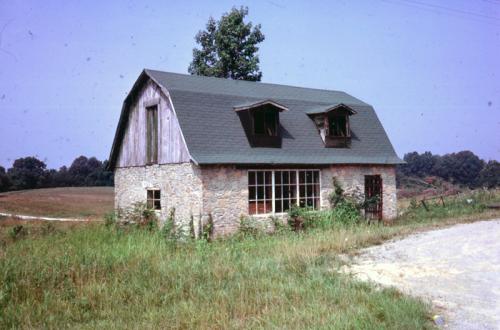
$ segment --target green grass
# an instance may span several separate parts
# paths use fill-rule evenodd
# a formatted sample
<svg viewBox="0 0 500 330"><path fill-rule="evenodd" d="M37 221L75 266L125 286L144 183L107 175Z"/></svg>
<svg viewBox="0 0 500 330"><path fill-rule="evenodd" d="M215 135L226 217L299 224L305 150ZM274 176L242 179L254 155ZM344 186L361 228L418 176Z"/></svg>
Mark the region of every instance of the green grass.
<svg viewBox="0 0 500 330"><path fill-rule="evenodd" d="M293 233L268 237L235 239L206 243L202 241L176 244L166 242L157 233L135 230L125 233L100 226L87 226L64 233L52 233L34 240L24 239L7 246L0 261L0 327L105 327L230 328L418 328L429 326L427 306L394 290L378 290L366 284L356 282L334 271L335 253L353 245L360 229L354 228L297 235Z"/></svg>
<svg viewBox="0 0 500 330"><path fill-rule="evenodd" d="M240 236L208 243L201 241L178 243L167 241L157 232L133 229L126 231L95 224L64 227L61 223L50 229L46 224L26 225L25 236L15 239L9 236L12 226L0 227L0 328L143 328L280 328L399 329L432 328L430 306L392 289L379 289L336 272L342 262L338 255L342 253L355 253L359 248L380 243L390 238L429 228L499 215L484 209L483 204L499 196L477 195L471 205L459 198L445 207L432 206L430 212L414 209L393 226L333 225L327 229L316 229L300 233L284 232L276 235Z"/></svg>

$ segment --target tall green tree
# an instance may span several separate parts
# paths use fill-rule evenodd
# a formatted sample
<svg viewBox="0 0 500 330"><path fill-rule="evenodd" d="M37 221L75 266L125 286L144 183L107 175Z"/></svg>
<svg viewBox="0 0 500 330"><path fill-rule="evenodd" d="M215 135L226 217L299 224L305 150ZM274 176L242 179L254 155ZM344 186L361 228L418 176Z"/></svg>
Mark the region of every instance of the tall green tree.
<svg viewBox="0 0 500 330"><path fill-rule="evenodd" d="M4 167L0 166L0 192L6 191L10 188L11 184L10 179L7 174Z"/></svg>
<svg viewBox="0 0 500 330"><path fill-rule="evenodd" d="M44 176L46 173L46 164L42 161L34 157L23 157L15 160L12 167L7 172L12 182L12 186L13 190L27 189L31 189L40 187L42 180L44 180Z"/></svg>
<svg viewBox="0 0 500 330"><path fill-rule="evenodd" d="M491 188L500 187L500 162L494 160L490 160L480 172L478 181L479 185L484 187Z"/></svg>
<svg viewBox="0 0 500 330"><path fill-rule="evenodd" d="M242 7L238 9L233 7L229 13L226 13L217 21L210 17L206 26L206 30L199 31L195 37L195 39L200 48L193 48L193 60L188 68L189 74L198 75L209 76L239 80L260 81L262 76L259 66L258 46L265 38L261 31L261 25L259 24L254 27L251 22L245 23L244 19L248 14L248 7Z"/></svg>

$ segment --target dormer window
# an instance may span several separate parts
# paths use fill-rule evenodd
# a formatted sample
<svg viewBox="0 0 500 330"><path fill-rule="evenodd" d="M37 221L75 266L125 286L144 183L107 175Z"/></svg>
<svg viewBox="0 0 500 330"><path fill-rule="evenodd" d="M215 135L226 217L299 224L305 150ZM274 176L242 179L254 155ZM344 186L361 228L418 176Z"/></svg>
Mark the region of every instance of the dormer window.
<svg viewBox="0 0 500 330"><path fill-rule="evenodd" d="M266 100L262 101L254 101L239 105L233 108L237 112L250 145L253 147L257 147L280 148L281 146L280 112L286 111L289 109L273 100Z"/></svg>
<svg viewBox="0 0 500 330"><path fill-rule="evenodd" d="M342 114L330 113L327 118L328 122L328 135L334 137L350 137L349 125L348 124L349 120L348 115Z"/></svg>
<svg viewBox="0 0 500 330"><path fill-rule="evenodd" d="M279 114L278 110L271 108L261 110L259 109L253 111L253 122L254 134L257 135L274 136L278 136Z"/></svg>
<svg viewBox="0 0 500 330"><path fill-rule="evenodd" d="M356 111L350 107L344 104L340 104L336 105L324 107L316 109L312 109L306 113L312 118L316 125L323 141L326 147L341 148L345 148L350 147L351 139L351 132L349 120L351 115L356 114Z"/></svg>

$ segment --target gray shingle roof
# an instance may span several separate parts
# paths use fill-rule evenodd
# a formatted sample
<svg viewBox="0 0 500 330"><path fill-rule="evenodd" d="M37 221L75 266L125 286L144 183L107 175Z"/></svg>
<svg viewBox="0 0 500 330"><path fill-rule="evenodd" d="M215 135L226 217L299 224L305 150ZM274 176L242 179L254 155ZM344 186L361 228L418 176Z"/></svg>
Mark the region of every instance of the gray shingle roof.
<svg viewBox="0 0 500 330"><path fill-rule="evenodd" d="M325 164L397 164L402 162L395 152L372 106L343 92L296 87L272 84L187 75L150 70L144 72L169 92L189 151L194 161L200 164L302 164L306 165ZM280 119L283 139L281 148L251 148L234 106L257 102L264 99L270 99L286 107L291 111L281 112ZM350 120L352 139L350 148L325 148L322 140L314 123L307 113L314 110L327 108L340 103L346 104L357 112Z"/></svg>

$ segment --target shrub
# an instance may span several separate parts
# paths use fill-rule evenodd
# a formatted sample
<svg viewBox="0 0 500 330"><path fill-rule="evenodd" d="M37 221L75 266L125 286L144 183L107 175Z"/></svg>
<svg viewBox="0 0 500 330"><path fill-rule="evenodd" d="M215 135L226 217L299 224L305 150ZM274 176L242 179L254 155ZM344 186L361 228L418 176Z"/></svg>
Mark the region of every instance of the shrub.
<svg viewBox="0 0 500 330"><path fill-rule="evenodd" d="M285 221L279 217L273 216L270 217L274 227L274 233L279 233L288 232L290 228L290 227L288 224L288 219Z"/></svg>
<svg viewBox="0 0 500 330"><path fill-rule="evenodd" d="M344 200L344 191L340 184L338 182L334 176L332 180L333 182L334 190L329 196L329 200L331 207L335 207L336 205Z"/></svg>
<svg viewBox="0 0 500 330"><path fill-rule="evenodd" d="M294 204L288 211L288 216L289 218L288 223L290 226L292 230L297 231L302 230L304 227L304 214L305 210L299 207L298 205Z"/></svg>
<svg viewBox="0 0 500 330"><path fill-rule="evenodd" d="M301 208L297 206L293 206L289 211L289 224L292 230L296 231L301 230L315 228L328 229L340 224L341 225L351 225L359 223L362 219L359 206L353 202L344 199L344 200L338 203L335 208L328 210L323 210L321 211L315 210L309 207Z"/></svg>
<svg viewBox="0 0 500 330"><path fill-rule="evenodd" d="M16 225L9 230L9 236L14 240L21 238L27 235L27 232L26 227L25 229L23 225Z"/></svg>
<svg viewBox="0 0 500 330"><path fill-rule="evenodd" d="M360 207L354 203L350 201L344 201L340 203L334 208L331 211L332 220L339 223L349 225L355 224L360 222L361 218Z"/></svg>
<svg viewBox="0 0 500 330"><path fill-rule="evenodd" d="M211 212L210 214L209 212L207 221L204 225L202 222L201 227L201 238L209 242L212 241L214 232L214 225L213 218Z"/></svg>
<svg viewBox="0 0 500 330"><path fill-rule="evenodd" d="M56 228L53 223L49 222L45 222L41 227L41 231L42 235L47 235L55 233L57 231Z"/></svg>
<svg viewBox="0 0 500 330"><path fill-rule="evenodd" d="M242 215L240 218L240 222L239 231L243 236L248 236L257 237L262 231L260 227L259 229L259 225L255 219L251 217L247 217Z"/></svg>
<svg viewBox="0 0 500 330"><path fill-rule="evenodd" d="M173 240L177 239L177 237L175 227L175 208L173 207L169 209L169 214L162 227L161 232L162 237L168 240Z"/></svg>
<svg viewBox="0 0 500 330"><path fill-rule="evenodd" d="M133 208L124 216L127 220L141 228L145 228L149 230L152 230L158 227L158 220L155 211L151 208L147 207L145 203L138 202L138 203L133 204Z"/></svg>
<svg viewBox="0 0 500 330"><path fill-rule="evenodd" d="M108 228L116 224L117 222L117 216L116 212L109 212L104 215L104 223L105 227L109 227Z"/></svg>
<svg viewBox="0 0 500 330"><path fill-rule="evenodd" d="M194 217L191 213L190 217L189 228L189 235L191 239L195 239L196 237L194 223Z"/></svg>

